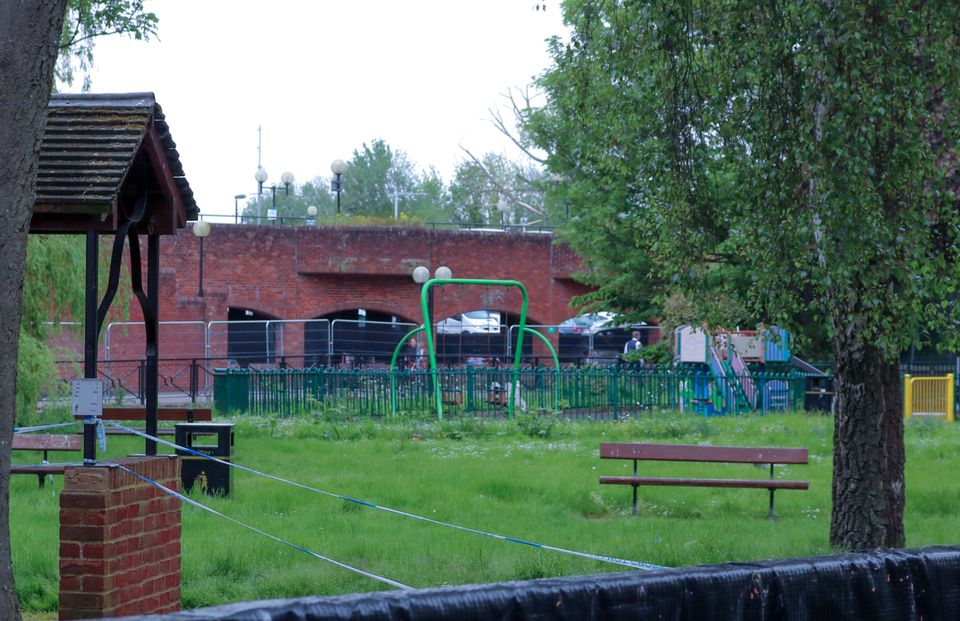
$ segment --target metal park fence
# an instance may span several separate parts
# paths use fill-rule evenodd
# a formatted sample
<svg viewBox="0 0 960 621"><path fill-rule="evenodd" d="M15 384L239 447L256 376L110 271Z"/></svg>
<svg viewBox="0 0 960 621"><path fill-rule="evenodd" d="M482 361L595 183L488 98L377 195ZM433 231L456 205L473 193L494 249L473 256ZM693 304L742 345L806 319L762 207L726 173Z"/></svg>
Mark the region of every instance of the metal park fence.
<svg viewBox="0 0 960 621"><path fill-rule="evenodd" d="M751 411L766 412L803 409L809 376L797 373L751 375L757 398L749 403L742 395L741 378L726 380L706 373L666 367L624 367L587 367L529 367L521 370L518 389L512 393L510 367L442 368L436 372L447 414L505 416L509 399L513 399L517 411L558 411L571 418L616 418L646 410L681 410L713 415ZM225 412L289 415L335 409L364 416L383 417L393 415L392 400L395 394L398 415L429 414L434 411L433 375L427 370L417 369L392 371L363 369L316 368L263 370L239 369L217 369L214 376L214 398L216 409Z"/></svg>

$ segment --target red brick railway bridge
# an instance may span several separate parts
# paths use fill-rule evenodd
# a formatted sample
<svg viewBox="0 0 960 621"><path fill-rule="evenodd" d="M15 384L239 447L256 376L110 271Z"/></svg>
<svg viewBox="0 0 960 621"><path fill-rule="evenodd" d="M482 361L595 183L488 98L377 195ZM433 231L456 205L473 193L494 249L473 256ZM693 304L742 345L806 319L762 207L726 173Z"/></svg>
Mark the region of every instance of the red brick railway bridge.
<svg viewBox="0 0 960 621"><path fill-rule="evenodd" d="M420 324L420 287L411 280L414 268L423 265L432 271L445 264L456 278L516 279L526 286L530 299L528 324L555 324L577 313L569 305L571 298L589 290L571 278L581 263L567 246L555 244L552 234L432 229L408 227L281 227L238 225L214 225L204 244L202 297L199 290L199 240L188 230L181 231L162 246L161 320L227 320L231 309L253 310L257 315L275 319L323 318L361 309ZM435 296L435 314L442 319L466 311L484 309L519 315L522 298L507 289L478 287L449 287Z"/></svg>
<svg viewBox="0 0 960 621"><path fill-rule="evenodd" d="M335 319L419 325L422 321L420 286L411 280L414 268L424 265L432 272L441 265L451 268L454 278L478 278L521 281L529 291L528 325L556 325L577 313L570 305L571 299L590 290L572 278L581 261L569 247L555 243L553 234L498 231L445 230L414 227L268 226L215 224L203 243L188 228L162 241L160 266L160 312L161 330L160 357L227 357L226 349L208 341L204 351L200 334L185 323L231 322L264 321ZM506 325L518 323L523 298L517 288L494 286L446 286L434 294L434 322L471 310L499 311ZM118 338L116 330L102 360L140 359L143 340L133 329L127 338ZM283 336L283 350L292 356L309 354L303 343L311 339L301 323L298 333L294 325ZM167 322L184 322L180 336L171 338L176 328ZM142 321L137 309L132 307L129 322ZM547 353L537 343L533 347L540 356ZM556 334L550 336L557 347Z"/></svg>

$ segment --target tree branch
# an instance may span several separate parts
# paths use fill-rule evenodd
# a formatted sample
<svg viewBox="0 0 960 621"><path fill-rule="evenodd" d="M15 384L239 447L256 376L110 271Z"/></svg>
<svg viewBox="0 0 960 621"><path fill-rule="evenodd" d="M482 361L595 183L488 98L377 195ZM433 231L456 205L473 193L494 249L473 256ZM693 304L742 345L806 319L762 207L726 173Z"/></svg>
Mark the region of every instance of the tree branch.
<svg viewBox="0 0 960 621"><path fill-rule="evenodd" d="M66 43L59 46L59 50L65 50L83 41L103 36L120 35L132 33L138 31L135 29L122 29L111 31L98 32L90 34L77 38L79 29L74 32L73 37Z"/></svg>
<svg viewBox="0 0 960 621"><path fill-rule="evenodd" d="M521 199L519 195L501 183L471 151L460 144L460 147L479 168L495 187L503 194L509 198L516 204L534 213L543 217L547 215L545 211Z"/></svg>
<svg viewBox="0 0 960 621"><path fill-rule="evenodd" d="M507 126L499 110L489 109L492 117L492 122L496 129L510 140L519 149L528 157L539 164L545 164L545 158L540 157L531 152L529 148L517 137L513 133ZM510 103L512 112L515 118L521 118L523 110L530 109L530 100L529 96L525 91L522 95L523 101L523 108L518 104L514 96L513 89L509 89L507 94L503 95Z"/></svg>

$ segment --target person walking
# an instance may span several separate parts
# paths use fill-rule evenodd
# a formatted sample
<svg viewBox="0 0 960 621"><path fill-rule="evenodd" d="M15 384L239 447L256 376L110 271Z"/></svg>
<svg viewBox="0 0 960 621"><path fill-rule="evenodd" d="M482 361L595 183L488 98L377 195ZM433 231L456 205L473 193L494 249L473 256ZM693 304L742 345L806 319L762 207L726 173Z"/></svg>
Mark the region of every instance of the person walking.
<svg viewBox="0 0 960 621"><path fill-rule="evenodd" d="M623 353L626 354L632 351L642 349L641 332L638 330L634 330L632 333L632 337L624 346Z"/></svg>

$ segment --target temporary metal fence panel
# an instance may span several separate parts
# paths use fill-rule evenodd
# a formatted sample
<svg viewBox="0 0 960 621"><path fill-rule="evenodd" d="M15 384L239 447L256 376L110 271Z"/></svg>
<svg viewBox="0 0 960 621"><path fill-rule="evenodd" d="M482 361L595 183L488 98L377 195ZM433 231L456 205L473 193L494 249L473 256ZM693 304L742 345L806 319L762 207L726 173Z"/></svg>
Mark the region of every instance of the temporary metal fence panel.
<svg viewBox="0 0 960 621"><path fill-rule="evenodd" d="M227 360L229 367L242 367L267 368L292 366L305 367L330 364L331 344L330 321L325 319L299 320L263 320L211 321L208 325L206 347L208 357Z"/></svg>
<svg viewBox="0 0 960 621"><path fill-rule="evenodd" d="M269 322L265 320L245 320L243 321L211 321L208 325L207 353L208 357L228 359L229 366L247 367L251 364L270 364L269 351L276 348L268 345L272 335L268 332Z"/></svg>
<svg viewBox="0 0 960 621"><path fill-rule="evenodd" d="M395 348L404 335L418 324L395 321L386 322L381 321L334 319L331 324L330 354L332 358L330 363L341 363L351 365L359 363L389 363Z"/></svg>
<svg viewBox="0 0 960 621"><path fill-rule="evenodd" d="M602 366L608 366L617 362L623 352L624 345L630 340L632 331L639 331L641 335L641 342L645 345L659 342L662 338L662 329L658 326L617 327L584 334L564 333L561 326L544 324L526 326L536 330L548 338L556 335L557 352L561 362L567 363L588 364L593 363ZM507 330L506 349L505 355L509 358L514 353L513 347L520 326L514 325ZM525 343L523 356L539 359L532 348L532 343Z"/></svg>
<svg viewBox="0 0 960 621"><path fill-rule="evenodd" d="M158 339L162 346L162 352L165 357L180 358L207 358L205 347L207 335L207 325L202 321L172 321L158 323ZM104 351L103 360L108 361L115 359L128 360L142 357L146 340L144 322L110 322L104 331Z"/></svg>
<svg viewBox="0 0 960 621"><path fill-rule="evenodd" d="M119 403L132 398L142 402L145 367L145 328L143 322L111 322L104 331L103 344L103 357L98 370L105 383L105 396ZM176 392L195 395L211 386L198 386L201 376L197 371L197 365L206 358L205 348L207 325L201 321L173 321L158 323L158 341L162 357L158 360L159 390L165 393Z"/></svg>

